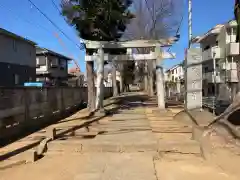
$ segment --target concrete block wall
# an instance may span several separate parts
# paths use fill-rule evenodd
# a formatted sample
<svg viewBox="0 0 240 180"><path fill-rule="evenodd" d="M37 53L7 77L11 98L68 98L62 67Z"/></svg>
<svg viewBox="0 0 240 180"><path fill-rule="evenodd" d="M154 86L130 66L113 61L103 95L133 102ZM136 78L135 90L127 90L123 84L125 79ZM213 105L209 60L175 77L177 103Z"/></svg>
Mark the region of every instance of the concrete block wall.
<svg viewBox="0 0 240 180"><path fill-rule="evenodd" d="M66 87L36 88L22 87L20 88L1 88L0 91L0 139L6 136L10 136L12 133L22 131L27 127L32 126L38 126L43 120L46 124L46 121L50 121L52 116L57 116L70 110L82 104L87 101L87 87L75 87L77 88L70 87ZM105 87L104 92L104 97L107 98L112 96L112 88Z"/></svg>

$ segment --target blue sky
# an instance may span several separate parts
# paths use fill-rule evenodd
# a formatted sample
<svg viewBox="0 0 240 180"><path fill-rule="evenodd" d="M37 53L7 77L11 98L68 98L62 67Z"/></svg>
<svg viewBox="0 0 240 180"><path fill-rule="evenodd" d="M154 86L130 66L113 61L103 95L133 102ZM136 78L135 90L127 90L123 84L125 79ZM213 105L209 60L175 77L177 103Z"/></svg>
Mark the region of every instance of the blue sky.
<svg viewBox="0 0 240 180"><path fill-rule="evenodd" d="M34 41L41 46L54 50L67 56L74 57L79 62L82 71L85 71L84 58L84 51L80 51L75 43L80 44L80 41L74 29L67 24L54 7L50 0L31 0L43 11L74 41L74 43L65 38L61 33L57 31L55 27L48 22L27 0L18 0L18 4L16 1L2 0L0 2L0 27L3 28ZM217 24L226 22L234 17L233 12L234 0L193 0L193 34L194 36L202 34ZM163 63L166 69L180 62L184 59L184 50L187 46L188 40L187 13L187 0L185 0L184 15L184 20L181 29L181 38L179 42L171 48L171 51L177 53L177 58L174 60L167 60ZM58 33L65 45L65 47L60 44L58 40L53 34L54 32ZM59 4L60 0L55 0L55 2Z"/></svg>
<svg viewBox="0 0 240 180"><path fill-rule="evenodd" d="M217 24L225 23L231 19L234 18L234 11L233 7L234 7L235 0L192 0L193 8L193 36L202 35ZM164 64L165 68L169 68L174 65L180 62L184 59L184 49L188 47L188 9L187 0L185 0L184 15L184 20L181 29L180 34L181 32L181 37L180 41L171 48L171 51L176 53L177 54L177 58L173 60L165 60Z"/></svg>

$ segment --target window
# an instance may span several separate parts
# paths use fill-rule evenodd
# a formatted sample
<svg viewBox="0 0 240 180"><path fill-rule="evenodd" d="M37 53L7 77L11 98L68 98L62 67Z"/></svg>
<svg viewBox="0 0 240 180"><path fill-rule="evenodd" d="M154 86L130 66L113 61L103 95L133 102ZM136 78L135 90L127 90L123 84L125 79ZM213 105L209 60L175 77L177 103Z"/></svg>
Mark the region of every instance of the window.
<svg viewBox="0 0 240 180"><path fill-rule="evenodd" d="M236 35L237 33L237 28L233 28L232 31L232 35Z"/></svg>
<svg viewBox="0 0 240 180"><path fill-rule="evenodd" d="M16 41L17 40L13 39L13 50L16 51L17 51L17 46Z"/></svg>
<svg viewBox="0 0 240 180"><path fill-rule="evenodd" d="M67 61L64 59L60 59L60 68L62 69L66 69L67 67Z"/></svg>
<svg viewBox="0 0 240 180"><path fill-rule="evenodd" d="M44 56L40 56L36 58L36 62L37 66L38 66L46 65L46 57Z"/></svg>
<svg viewBox="0 0 240 180"><path fill-rule="evenodd" d="M36 60L36 64L38 67L39 63L39 57L37 57Z"/></svg>
<svg viewBox="0 0 240 180"><path fill-rule="evenodd" d="M204 67L204 72L208 72L208 67Z"/></svg>
<svg viewBox="0 0 240 180"><path fill-rule="evenodd" d="M50 58L50 64L52 68L58 67L59 64L58 59L59 58Z"/></svg>
<svg viewBox="0 0 240 180"><path fill-rule="evenodd" d="M14 81L15 85L18 85L19 83L19 75L18 74L14 74Z"/></svg>
<svg viewBox="0 0 240 180"><path fill-rule="evenodd" d="M29 82L32 82L32 77L29 77Z"/></svg>
<svg viewBox="0 0 240 180"><path fill-rule="evenodd" d="M172 81L174 81L174 77L172 75Z"/></svg>
<svg viewBox="0 0 240 180"><path fill-rule="evenodd" d="M231 28L227 28L226 30L228 35L231 35Z"/></svg>
<svg viewBox="0 0 240 180"><path fill-rule="evenodd" d="M45 82L46 79L43 77L39 77L35 79L37 80L35 81L40 82Z"/></svg>

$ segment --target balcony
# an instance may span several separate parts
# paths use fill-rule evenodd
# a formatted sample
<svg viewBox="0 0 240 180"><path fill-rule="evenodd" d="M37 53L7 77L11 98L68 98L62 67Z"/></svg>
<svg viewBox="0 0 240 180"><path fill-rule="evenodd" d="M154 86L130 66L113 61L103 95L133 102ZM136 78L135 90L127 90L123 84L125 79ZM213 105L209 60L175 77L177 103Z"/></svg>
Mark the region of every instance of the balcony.
<svg viewBox="0 0 240 180"><path fill-rule="evenodd" d="M225 70L237 69L237 63L235 62L230 63L232 62L224 63L226 62L220 64L220 69Z"/></svg>
<svg viewBox="0 0 240 180"><path fill-rule="evenodd" d="M231 69L233 70L227 70L226 74L226 78L227 82L232 82L232 83L236 82L234 83L238 82L237 70L235 69Z"/></svg>
<svg viewBox="0 0 240 180"><path fill-rule="evenodd" d="M207 50L203 51L203 61L204 61L208 60L213 59L214 54L215 52L215 58L218 59L221 57L220 50L220 48L216 46L214 47L213 47Z"/></svg>
<svg viewBox="0 0 240 180"><path fill-rule="evenodd" d="M216 83L223 83L224 81L223 75L222 77L221 75L217 73L217 74L214 78L213 72L206 72L208 73L203 73L203 79L207 81L209 83L214 83L216 80Z"/></svg>
<svg viewBox="0 0 240 180"><path fill-rule="evenodd" d="M239 43L229 43L228 45L227 43L226 51L226 55L229 56L234 56L239 55Z"/></svg>

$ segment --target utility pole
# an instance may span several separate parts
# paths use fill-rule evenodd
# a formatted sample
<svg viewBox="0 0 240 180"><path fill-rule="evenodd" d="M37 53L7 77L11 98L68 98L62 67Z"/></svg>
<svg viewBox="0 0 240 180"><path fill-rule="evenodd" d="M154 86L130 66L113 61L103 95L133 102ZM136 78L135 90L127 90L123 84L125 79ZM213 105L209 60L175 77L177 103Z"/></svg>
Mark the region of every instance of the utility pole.
<svg viewBox="0 0 240 180"><path fill-rule="evenodd" d="M185 79L184 77L185 81L185 96L184 101L185 109L187 109L187 83L188 83L187 80L188 79L187 76L187 67L188 61L187 63L188 59L187 61L188 50L189 49L191 48L192 34L192 0L188 0L188 49L187 48L185 51L185 59L184 63L185 67Z"/></svg>
<svg viewBox="0 0 240 180"><path fill-rule="evenodd" d="M188 48L191 48L192 34L192 0L188 0L188 28L189 42Z"/></svg>
<svg viewBox="0 0 240 180"><path fill-rule="evenodd" d="M188 49L186 50L185 57L185 89L186 87L185 94L185 110L187 111L193 109L198 109L202 110L202 64L201 49L199 48L191 48L192 42L192 0L188 0Z"/></svg>

